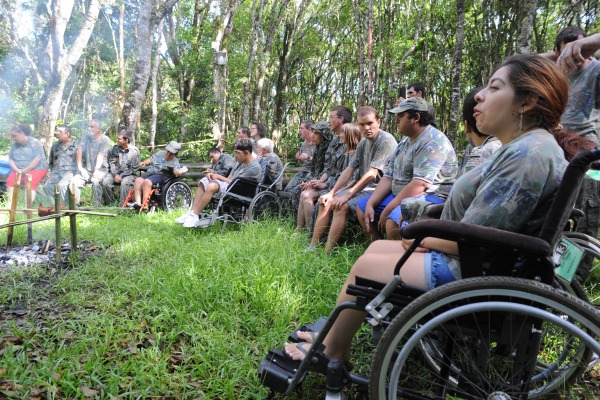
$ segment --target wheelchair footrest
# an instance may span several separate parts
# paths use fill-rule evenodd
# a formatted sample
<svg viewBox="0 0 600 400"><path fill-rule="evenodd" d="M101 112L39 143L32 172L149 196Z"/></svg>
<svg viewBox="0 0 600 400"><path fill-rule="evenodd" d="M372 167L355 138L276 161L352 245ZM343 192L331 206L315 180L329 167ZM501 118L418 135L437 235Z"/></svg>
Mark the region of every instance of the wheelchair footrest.
<svg viewBox="0 0 600 400"><path fill-rule="evenodd" d="M264 360L262 360L259 366L259 377L261 384L268 387L273 391L285 394L295 377L301 362L293 360L286 356L282 350L274 349L269 351ZM298 381L298 385L303 381L308 371L303 371L301 377Z"/></svg>
<svg viewBox="0 0 600 400"><path fill-rule="evenodd" d="M289 335L288 340L291 342L298 343L303 341L298 337L296 332L299 331L314 332L316 333L321 331L325 325L327 321L327 317L320 317L315 323L303 325L294 331Z"/></svg>

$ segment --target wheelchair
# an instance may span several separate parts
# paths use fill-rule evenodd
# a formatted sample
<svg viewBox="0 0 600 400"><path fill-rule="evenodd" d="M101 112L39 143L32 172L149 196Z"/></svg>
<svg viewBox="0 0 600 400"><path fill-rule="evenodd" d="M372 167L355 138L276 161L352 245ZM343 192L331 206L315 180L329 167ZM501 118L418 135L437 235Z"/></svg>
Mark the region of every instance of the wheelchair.
<svg viewBox="0 0 600 400"><path fill-rule="evenodd" d="M341 399L343 387L352 383L368 390L370 399L487 399L494 400L560 398L560 393L574 386L574 390L583 390L583 396L599 396L592 388L585 388L586 381L576 381L588 367L592 354L600 355L600 311L572 291L573 273L569 279L555 262L554 251L564 235L563 229L569 217L584 175L591 163L600 159L600 149L580 151L570 163L539 235L535 237L452 221L424 220L412 223L402 229L402 236L415 241L397 263L392 280L386 284L359 278L346 290L357 300L339 304L328 317L298 329L319 332L302 362L290 360L281 350L271 350L259 365L259 379L273 391L288 395L302 383L309 371L315 371L326 375L326 400ZM367 311L367 320L380 335L372 359L369 376L354 375L348 362L326 358L322 341L342 311L347 309ZM425 236L457 241L463 279L443 285L426 292L409 286L402 282L398 272ZM294 332L288 340L299 341Z"/></svg>
<svg viewBox="0 0 600 400"><path fill-rule="evenodd" d="M248 222L257 221L269 217L274 218L278 220L281 216L282 208L282 203L276 187L278 182L282 180L286 170L291 163L286 163L277 177L273 180L269 179L263 167L262 182L242 177L235 178L228 186L226 192L213 199L212 204L208 207L212 209L204 219L206 222L202 227L209 227L214 225L218 221L222 222L222 232L226 229L227 223L242 224Z"/></svg>
<svg viewBox="0 0 600 400"><path fill-rule="evenodd" d="M191 207L193 197L192 192L188 185L179 177L172 176L159 185L154 185L151 191L146 197L142 199L142 204L139 211L147 211L151 214L160 208L168 212L172 211L177 208L187 208ZM134 192L132 188L122 206L123 208L127 208L128 203L133 198Z"/></svg>

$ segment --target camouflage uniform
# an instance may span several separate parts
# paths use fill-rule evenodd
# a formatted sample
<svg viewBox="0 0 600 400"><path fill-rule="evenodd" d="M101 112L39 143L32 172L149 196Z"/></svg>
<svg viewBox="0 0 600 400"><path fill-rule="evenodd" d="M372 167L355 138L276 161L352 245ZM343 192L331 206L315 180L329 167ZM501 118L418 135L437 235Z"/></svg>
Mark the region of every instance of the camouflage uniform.
<svg viewBox="0 0 600 400"><path fill-rule="evenodd" d="M105 155L101 169L104 174L101 184L103 191L103 199L106 204L113 204L114 200L114 177L119 176L122 178L119 191L119 204L124 204L127 197L133 186L136 176L134 175L135 169L140 164L140 153L137 147L130 144L128 149L124 149L117 145L113 146Z"/></svg>
<svg viewBox="0 0 600 400"><path fill-rule="evenodd" d="M266 184L270 184L276 180L283 169L283 165L279 157L274 153L270 153L258 159L258 161L261 166L263 171L266 176L262 175L260 181ZM282 182L281 180L277 183L276 188L277 190L281 190L282 186Z"/></svg>
<svg viewBox="0 0 600 400"><path fill-rule="evenodd" d="M552 134L542 129L537 129L521 136L503 146L483 163L460 177L456 182L446 202L441 219L462 222L530 235L538 234L557 190L567 165L563 151L557 143ZM460 279L460 267L457 257L444 255L454 276Z"/></svg>
<svg viewBox="0 0 600 400"><path fill-rule="evenodd" d="M315 153L316 147L314 144L307 144L305 141L300 147L299 153L307 154L309 158L302 162L302 166L299 172L294 175L287 184L284 190L289 192L291 189L296 187L302 183L309 181L311 177L311 173L312 159Z"/></svg>
<svg viewBox="0 0 600 400"><path fill-rule="evenodd" d="M69 185L73 179L77 172L76 152L77 144L75 140L72 139L65 147L61 142L56 142L52 145L49 158L49 167L50 171L49 176L42 190L42 195L46 197L49 203L53 205L54 192L55 186L58 185L62 202L68 204L67 192Z"/></svg>
<svg viewBox="0 0 600 400"><path fill-rule="evenodd" d="M179 169L181 166L178 158L174 157L169 161L166 160L165 155L166 151L164 150L156 153L151 156L151 163L147 171L143 176L145 178L149 176L156 175L161 175L168 178L174 176L173 171L175 169Z"/></svg>
<svg viewBox="0 0 600 400"><path fill-rule="evenodd" d="M85 136L84 136L78 147L82 152L82 159L83 165L89 174L92 185L93 197L94 206L99 207L102 199L103 190L102 185L102 179L106 176L106 172L99 171L95 171L96 167L96 161L99 154L104 154L106 157L106 153L110 148L110 139L105 135L101 135L96 141L91 133ZM79 188L83 187L86 182L81 175L77 174L73 179L75 185Z"/></svg>
<svg viewBox="0 0 600 400"><path fill-rule="evenodd" d="M472 169L491 156L495 151L501 147L502 143L496 138L492 136L488 136L482 144L481 146L471 147L470 149L470 153L463 158L463 162L459 171L458 177ZM401 204L401 209L403 220L407 222L412 222L421 218L427 207L433 203L425 199L425 195L422 196L409 198L404 199ZM433 195L438 195L434 191Z"/></svg>
<svg viewBox="0 0 600 400"><path fill-rule="evenodd" d="M220 175L225 176L229 175L230 171L232 170L236 163L235 159L230 155L223 153L222 152L217 162L212 164L210 168L216 174Z"/></svg>
<svg viewBox="0 0 600 400"><path fill-rule="evenodd" d="M600 62L592 58L590 63L583 70L568 74L570 86L567 106L561 120L562 125L568 130L572 131L581 136L596 143L600 143ZM583 211L585 216L578 219L577 230L595 238L598 236L600 213L600 182L587 177L583 181L576 203L574 207ZM583 277L587 277L593 261L593 256L586 254L579 267L579 271Z"/></svg>

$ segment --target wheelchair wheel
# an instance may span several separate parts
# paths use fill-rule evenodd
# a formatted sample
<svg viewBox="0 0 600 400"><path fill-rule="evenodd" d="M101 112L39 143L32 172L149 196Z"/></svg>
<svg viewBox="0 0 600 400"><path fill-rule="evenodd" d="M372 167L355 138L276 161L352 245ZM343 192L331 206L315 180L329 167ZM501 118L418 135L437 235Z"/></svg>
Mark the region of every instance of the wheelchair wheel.
<svg viewBox="0 0 600 400"><path fill-rule="evenodd" d="M265 191L257 194L250 203L248 210L248 221L254 221L270 217L271 218L279 219L281 214L281 205L278 196L274 193L269 191Z"/></svg>
<svg viewBox="0 0 600 400"><path fill-rule="evenodd" d="M485 399L541 398L556 397L556 392L565 389L585 370L592 346L600 346L587 335L600 336L600 314L593 306L567 293L537 282L513 278L492 277L467 279L444 285L422 295L402 310L394 319L384 333L373 358L369 387L371 399L386 399L391 387L390 398L394 398L394 388L399 385L396 396L422 398ZM455 310L480 303L499 304L499 310L481 309L461 313ZM446 321L422 330L432 318L444 314L449 317ZM410 340L413 335L420 338L415 342ZM544 317L537 316L536 311L542 312Z"/></svg>
<svg viewBox="0 0 600 400"><path fill-rule="evenodd" d="M177 208L188 208L191 206L193 197L191 190L187 184L182 181L175 181L162 190L162 197L161 202L165 210L170 212Z"/></svg>

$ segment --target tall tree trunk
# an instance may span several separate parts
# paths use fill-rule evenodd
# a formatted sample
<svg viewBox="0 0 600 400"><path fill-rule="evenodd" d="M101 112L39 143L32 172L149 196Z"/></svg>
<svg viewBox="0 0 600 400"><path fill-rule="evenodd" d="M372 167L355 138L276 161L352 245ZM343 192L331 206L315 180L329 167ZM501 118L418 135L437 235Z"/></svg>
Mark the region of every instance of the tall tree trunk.
<svg viewBox="0 0 600 400"><path fill-rule="evenodd" d="M64 46L64 33L72 14L73 1L57 2L53 3L52 16L50 31L50 38L47 49L47 53L51 60L49 78L41 104L42 109L37 121L38 131L45 139L45 148L48 155L60 107L65 85L74 67L78 62L89 40L97 20L101 4L99 0L91 0L85 16L84 23L71 47L67 52Z"/></svg>
<svg viewBox="0 0 600 400"><path fill-rule="evenodd" d="M243 0L222 0L221 5L221 18L215 21L216 29L215 39L212 44L213 52L213 81L214 105L212 115L212 129L213 139L218 146L223 148L225 139L224 137L226 120L227 92L227 77L228 73L227 60L227 44L232 31L235 14Z"/></svg>
<svg viewBox="0 0 600 400"><path fill-rule="evenodd" d="M134 134L139 118L142 104L146 95L146 91L150 76L152 61L153 37L160 22L172 9L179 0L166 0L154 11L154 0L143 0L140 5L139 10L137 26L138 37L137 52L133 81L130 94L123 107L121 127Z"/></svg>
<svg viewBox="0 0 600 400"><path fill-rule="evenodd" d="M157 111L158 93L158 74L160 67L161 57L159 49L161 44L160 38L158 38L156 42L156 48L153 65L152 66L151 78L152 88L152 96L151 100L152 106L151 125L150 128L149 145L151 148L152 152L154 152L155 144L157 121L158 109ZM161 29L162 21L159 25L159 32Z"/></svg>
<svg viewBox="0 0 600 400"><path fill-rule="evenodd" d="M460 102L461 98L460 93L460 89L462 62L462 56L464 40L464 22L465 18L464 0L456 0L457 14L456 40L454 49L453 60L452 87L452 92L450 110L450 122L448 130L448 137L452 143L456 145L457 139L457 134L458 120L460 113Z"/></svg>
<svg viewBox="0 0 600 400"><path fill-rule="evenodd" d="M253 79L254 64L257 56L258 46L259 34L262 29L261 22L265 4L265 0L259 0L258 6L255 0L254 0L251 17L253 24L252 40L251 49L248 61L246 81L244 82L243 97L243 104L242 125L247 126L249 125L251 101L252 92L251 91L251 86Z"/></svg>
<svg viewBox="0 0 600 400"><path fill-rule="evenodd" d="M366 90L365 77L366 64L365 49L367 45L368 37L368 23L362 14L362 1L356 0L352 2L353 13L355 21L365 21L364 25L359 24L356 26L361 27L362 25L364 30L358 29L357 33L358 41L358 88L357 105L361 106L365 104L365 94Z"/></svg>
<svg viewBox="0 0 600 400"><path fill-rule="evenodd" d="M517 52L521 54L527 54L531 53L532 35L537 5L538 1L536 0L523 0L520 4L521 15L520 22L520 29L517 40Z"/></svg>
<svg viewBox="0 0 600 400"><path fill-rule="evenodd" d="M374 70L373 55L373 0L368 0L367 3L367 33L366 31L367 52L366 56L367 60L367 77L366 100L366 104L371 105L373 100L373 74Z"/></svg>

